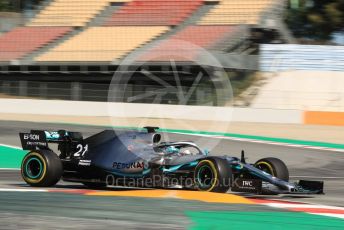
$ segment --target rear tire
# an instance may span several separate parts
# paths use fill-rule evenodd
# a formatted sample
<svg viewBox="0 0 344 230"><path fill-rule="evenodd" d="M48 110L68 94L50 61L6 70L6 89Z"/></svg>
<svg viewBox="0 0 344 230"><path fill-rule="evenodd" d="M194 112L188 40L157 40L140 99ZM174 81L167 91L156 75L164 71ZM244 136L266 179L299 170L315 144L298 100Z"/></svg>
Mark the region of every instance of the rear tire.
<svg viewBox="0 0 344 230"><path fill-rule="evenodd" d="M212 157L214 158L207 158L200 161L196 167L194 173L194 180L196 188L200 191L215 192L224 193L228 191L230 187L232 174L231 169L225 159Z"/></svg>
<svg viewBox="0 0 344 230"><path fill-rule="evenodd" d="M287 167L283 161L277 158L269 157L268 158L264 158L257 161L254 165L255 167L272 175L273 176L288 182L289 180L289 172Z"/></svg>
<svg viewBox="0 0 344 230"><path fill-rule="evenodd" d="M63 172L63 168L62 163L59 157L53 151L49 150L36 150L28 153L24 158L21 165L21 175L25 182L31 186L38 187L49 187L55 185L59 181L61 177Z"/></svg>

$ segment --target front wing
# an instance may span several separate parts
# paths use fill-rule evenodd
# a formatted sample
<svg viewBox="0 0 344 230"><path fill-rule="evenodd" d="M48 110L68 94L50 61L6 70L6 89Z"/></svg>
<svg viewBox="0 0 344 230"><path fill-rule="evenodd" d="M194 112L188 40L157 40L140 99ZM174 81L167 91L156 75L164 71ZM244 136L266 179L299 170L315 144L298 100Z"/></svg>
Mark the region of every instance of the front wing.
<svg viewBox="0 0 344 230"><path fill-rule="evenodd" d="M263 171L258 169L251 164L239 163L242 170L247 172L251 175L258 179L242 178L237 178L233 181L232 186L232 191L243 192L250 192L260 194L268 193L279 194L323 194L323 189L324 185L323 181L315 181L301 180L298 182L292 183L282 180L271 175Z"/></svg>
<svg viewBox="0 0 344 230"><path fill-rule="evenodd" d="M303 195L312 194L323 194L323 181L315 181L301 180L295 183L291 183L287 182L289 184L289 188L285 189L260 179L252 179L238 178L233 181L231 190L234 192L241 192L259 194L305 194Z"/></svg>

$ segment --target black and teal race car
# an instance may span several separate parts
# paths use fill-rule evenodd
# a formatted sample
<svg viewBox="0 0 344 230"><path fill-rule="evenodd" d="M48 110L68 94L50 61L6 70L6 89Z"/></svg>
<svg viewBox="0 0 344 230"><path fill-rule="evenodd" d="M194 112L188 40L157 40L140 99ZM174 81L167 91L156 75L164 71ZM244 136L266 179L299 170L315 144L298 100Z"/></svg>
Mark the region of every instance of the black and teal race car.
<svg viewBox="0 0 344 230"><path fill-rule="evenodd" d="M283 193L304 194L323 194L323 181L307 181L303 180L296 183L289 182L289 174L287 166L278 158L268 157L251 164L245 162L244 152L241 153L241 158L226 155L220 156L213 156L199 148L195 143L188 141L162 142L162 136L157 127L146 127L141 130L106 130L84 139L81 133L62 130L56 131L32 130L28 133L19 133L23 149L29 151L22 161L21 172L23 178L30 186L45 187L53 186L60 180L78 182L92 188L100 188L108 186L120 186L166 188L179 188L224 193L228 191L262 194L279 194ZM58 145L55 152L47 143L54 143Z"/></svg>

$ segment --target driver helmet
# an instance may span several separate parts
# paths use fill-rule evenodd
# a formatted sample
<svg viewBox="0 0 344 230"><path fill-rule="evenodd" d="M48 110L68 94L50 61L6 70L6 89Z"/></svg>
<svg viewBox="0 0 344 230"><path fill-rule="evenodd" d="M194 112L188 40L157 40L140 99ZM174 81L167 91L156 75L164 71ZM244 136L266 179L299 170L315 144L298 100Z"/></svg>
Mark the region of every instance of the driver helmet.
<svg viewBox="0 0 344 230"><path fill-rule="evenodd" d="M191 155L192 154L190 150L188 149L184 149L186 150L182 150L180 153L180 154L185 155Z"/></svg>
<svg viewBox="0 0 344 230"><path fill-rule="evenodd" d="M179 153L179 149L173 146L170 146L166 148L166 151L168 154Z"/></svg>

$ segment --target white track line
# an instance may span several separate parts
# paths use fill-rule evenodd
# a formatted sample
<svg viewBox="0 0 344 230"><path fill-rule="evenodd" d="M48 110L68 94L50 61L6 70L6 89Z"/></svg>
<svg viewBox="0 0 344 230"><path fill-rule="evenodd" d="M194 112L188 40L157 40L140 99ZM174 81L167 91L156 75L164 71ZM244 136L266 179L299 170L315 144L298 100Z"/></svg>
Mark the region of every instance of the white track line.
<svg viewBox="0 0 344 230"><path fill-rule="evenodd" d="M23 189L25 188L21 189L23 188L18 189L8 188L0 188L0 192L48 192L48 190L46 189Z"/></svg>
<svg viewBox="0 0 344 230"><path fill-rule="evenodd" d="M22 147L10 145L4 144L0 144L0 146L7 147L11 148L16 149L22 150Z"/></svg>
<svg viewBox="0 0 344 230"><path fill-rule="evenodd" d="M310 208L323 209L340 210L344 210L344 208L342 207L330 206L326 205L322 205L304 204L299 204L281 203L267 203L265 204L271 207L282 208Z"/></svg>
<svg viewBox="0 0 344 230"><path fill-rule="evenodd" d="M287 201L282 199L280 201L278 200L267 200L271 202L267 203L261 203L259 204L263 205L276 208L280 208L294 211L298 210L298 212L303 212L315 215L327 216L332 217L344 219L344 214L338 213L332 213L332 211L330 210L336 211L340 211L340 212L344 211L344 207L331 206L327 205L322 205L307 203L281 203ZM312 212L312 210L321 210L322 209L325 211L321 212ZM308 209L310 211L302 211L303 209L306 210Z"/></svg>
<svg viewBox="0 0 344 230"><path fill-rule="evenodd" d="M7 171L20 171L20 168L0 168L0 170Z"/></svg>
<svg viewBox="0 0 344 230"><path fill-rule="evenodd" d="M288 176L291 178L305 178L320 179L344 179L344 177L323 177L319 176L321 177L317 176Z"/></svg>
<svg viewBox="0 0 344 230"><path fill-rule="evenodd" d="M344 214L339 214L325 213L311 213L309 214L317 215L326 216L338 218L344 219Z"/></svg>
<svg viewBox="0 0 344 230"><path fill-rule="evenodd" d="M259 143L273 145L289 147L293 147L297 148L308 149L320 150L327 151L340 152L344 152L344 149L326 148L328 147L312 146L308 145L294 144L278 142L268 141L251 139L241 138L237 138L227 137L225 136L221 137L218 136L214 138L219 138L233 140L244 142ZM211 137L210 135L209 137Z"/></svg>

